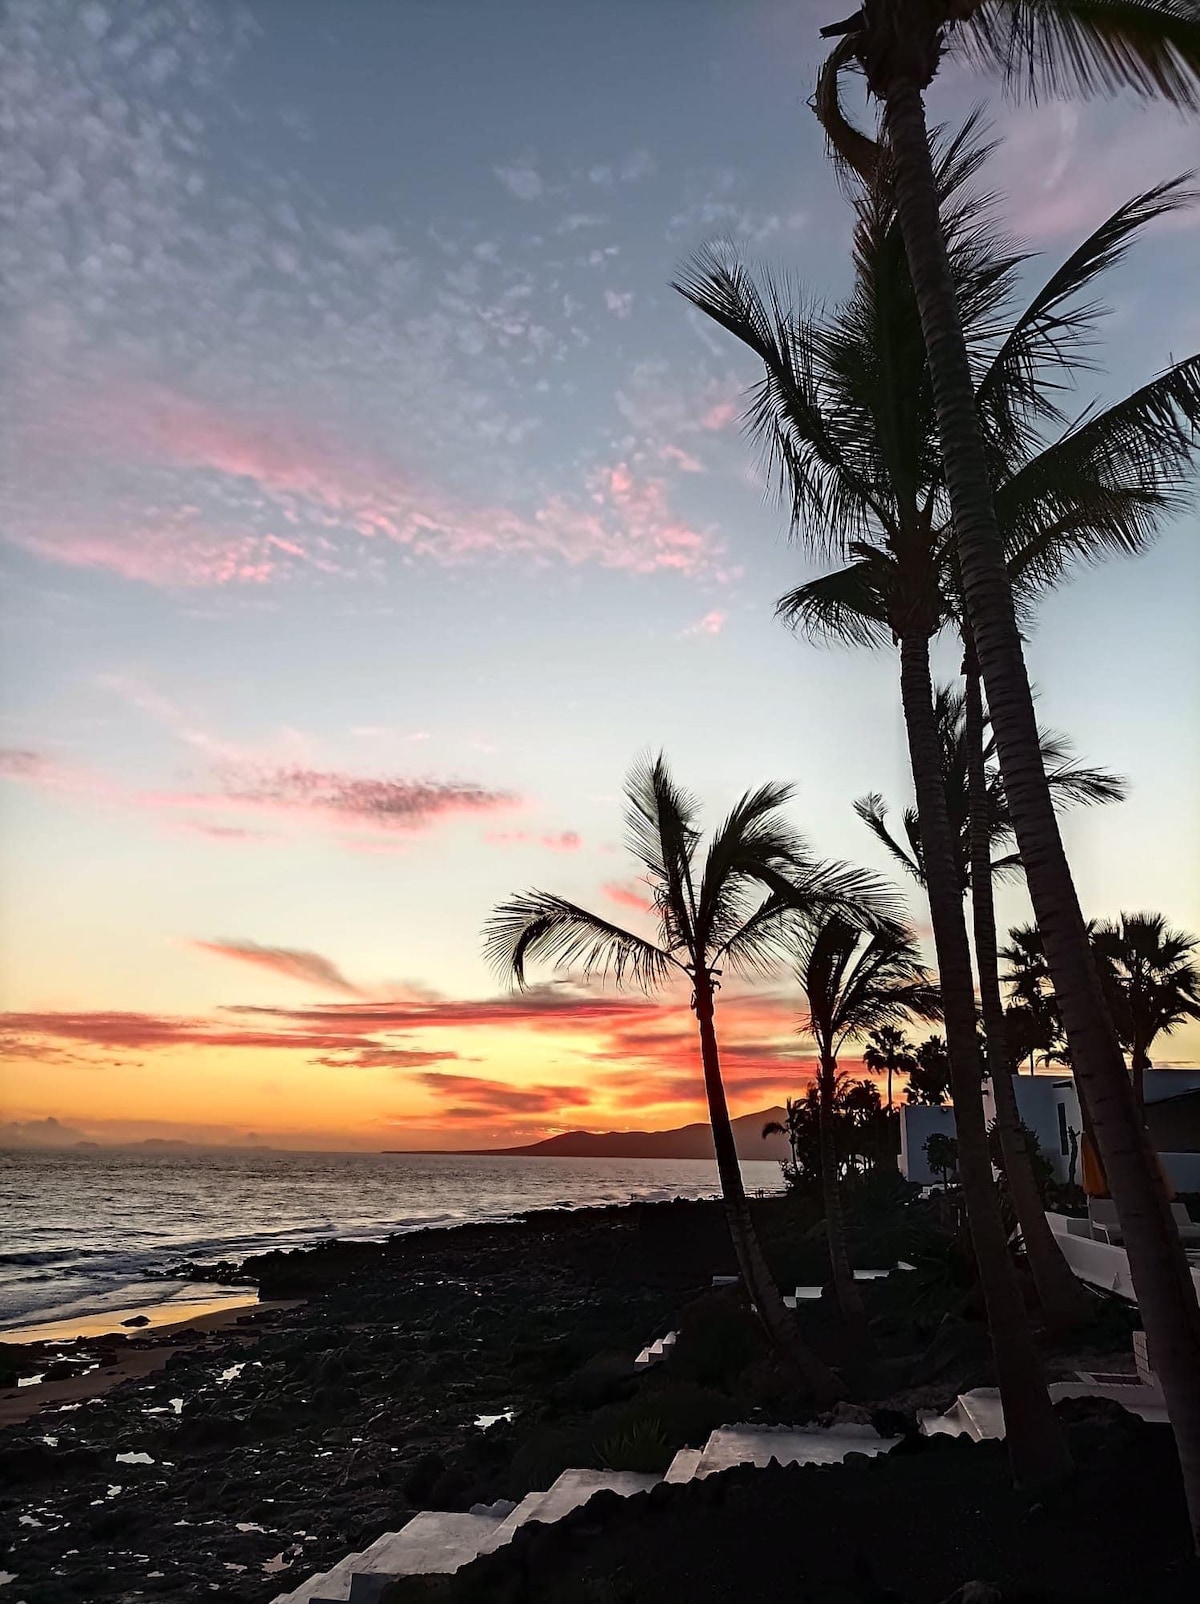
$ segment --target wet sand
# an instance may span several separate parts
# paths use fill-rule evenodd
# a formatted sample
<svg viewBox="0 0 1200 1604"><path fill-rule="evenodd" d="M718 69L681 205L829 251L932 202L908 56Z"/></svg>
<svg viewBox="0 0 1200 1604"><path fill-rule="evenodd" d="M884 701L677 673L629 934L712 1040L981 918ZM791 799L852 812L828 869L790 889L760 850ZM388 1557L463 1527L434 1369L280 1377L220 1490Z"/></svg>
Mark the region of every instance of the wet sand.
<svg viewBox="0 0 1200 1604"><path fill-rule="evenodd" d="M160 1305L157 1310L123 1311L89 1318L106 1323L89 1327L87 1317L29 1329L23 1334L5 1333L1 1341L64 1341L75 1337L119 1333L127 1342L127 1351L117 1350L112 1361L87 1374L0 1390L0 1427L21 1424L35 1415L43 1406L76 1403L99 1397L127 1380L141 1378L163 1368L171 1356L182 1349L203 1345L211 1334L245 1324L247 1340L260 1336L265 1322L277 1312L295 1307L299 1300L258 1301L252 1293L246 1299ZM110 1323L115 1316L128 1317L132 1311L154 1316L150 1325L126 1331ZM180 1341L168 1340L178 1334Z"/></svg>
<svg viewBox="0 0 1200 1604"><path fill-rule="evenodd" d="M169 1300L160 1304L108 1310L101 1313L76 1315L55 1320L0 1330L0 1342L23 1343L68 1341L78 1337L95 1337L110 1334L129 1336L153 1332L160 1335L165 1331L206 1322L214 1315L234 1314L260 1305L257 1292L250 1287L202 1298ZM124 1321L143 1316L147 1324L126 1327ZM202 1329L213 1329L206 1323Z"/></svg>

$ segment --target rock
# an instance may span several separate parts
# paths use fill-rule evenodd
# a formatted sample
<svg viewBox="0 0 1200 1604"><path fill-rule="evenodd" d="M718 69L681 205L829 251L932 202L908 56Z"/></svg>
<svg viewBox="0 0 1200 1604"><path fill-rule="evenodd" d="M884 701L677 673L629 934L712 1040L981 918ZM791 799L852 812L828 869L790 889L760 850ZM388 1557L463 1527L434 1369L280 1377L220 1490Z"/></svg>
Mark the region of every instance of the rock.
<svg viewBox="0 0 1200 1604"><path fill-rule="evenodd" d="M136 1315L121 1322L122 1327L143 1327L149 1325L150 1321L148 1317L144 1315Z"/></svg>

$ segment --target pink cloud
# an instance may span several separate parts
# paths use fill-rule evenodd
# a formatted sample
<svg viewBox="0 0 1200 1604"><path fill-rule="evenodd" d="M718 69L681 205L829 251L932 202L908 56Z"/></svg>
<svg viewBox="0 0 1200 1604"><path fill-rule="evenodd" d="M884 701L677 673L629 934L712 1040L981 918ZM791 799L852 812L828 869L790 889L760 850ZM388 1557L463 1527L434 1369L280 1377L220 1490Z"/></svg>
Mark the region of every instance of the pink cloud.
<svg viewBox="0 0 1200 1604"><path fill-rule="evenodd" d="M582 838L576 831L568 831L539 835L535 833L523 831L513 832L488 832L483 839L490 844L507 846L520 845L537 845L552 851L563 852L576 852L582 847Z"/></svg>
<svg viewBox="0 0 1200 1604"><path fill-rule="evenodd" d="M73 523L43 519L15 539L47 558L79 567L100 567L149 585L186 587L266 584L303 568L331 574L377 571L390 546L406 560L425 560L449 567L498 557L597 566L633 573L676 572L690 577L720 569L720 550L710 531L695 529L670 508L665 481L622 463L590 473L576 492L547 494L530 509L480 506L416 481L393 465L291 420L238 418L163 388L130 388L91 397L83 408L74 449L138 469L178 468L213 481L224 501L242 509L231 527L220 527L194 504L202 495L149 509L129 505L100 515L92 506Z"/></svg>
<svg viewBox="0 0 1200 1604"><path fill-rule="evenodd" d="M719 609L712 609L698 620L685 628L682 632L685 636L691 636L703 634L714 636L720 633L727 619L727 614Z"/></svg>
<svg viewBox="0 0 1200 1604"><path fill-rule="evenodd" d="M704 464L696 457L683 449L671 444L667 444L661 447L658 454L660 459L673 465L683 472L699 474L706 471Z"/></svg>
<svg viewBox="0 0 1200 1604"><path fill-rule="evenodd" d="M366 776L299 765L271 766L222 761L213 765L216 790L126 791L96 773L68 768L37 752L0 748L0 776L53 791L75 792L108 805L138 808L166 814L267 813L301 822L316 823L342 830L412 833L459 814L497 812L521 805L517 794L455 779ZM270 834L237 824L192 817L176 820L170 827L199 833L213 839L261 839ZM542 839L542 844L573 851L581 842L573 831ZM354 850L367 850L362 838L352 834L341 839Z"/></svg>
<svg viewBox="0 0 1200 1604"><path fill-rule="evenodd" d="M622 907L636 910L642 913L647 913L653 911L653 905L644 886L639 882L628 884L612 881L603 884L603 892L611 901Z"/></svg>
<svg viewBox="0 0 1200 1604"><path fill-rule="evenodd" d="M1171 112L1145 106L1134 116L1115 119L1102 107L1049 101L1041 105L1008 109L998 118L1000 138L991 180L1005 197L1009 223L1016 233L1035 242L1052 239L1074 244L1072 237L1087 235L1120 205L1149 186L1148 174L1167 177L1195 166L1195 125ZM1200 209L1193 206L1172 215L1156 226L1167 230L1200 226Z"/></svg>
<svg viewBox="0 0 1200 1604"><path fill-rule="evenodd" d="M726 428L738 417L738 408L736 402L729 400L722 400L709 407L700 417L699 426L703 431L716 432Z"/></svg>
<svg viewBox="0 0 1200 1604"><path fill-rule="evenodd" d="M354 996L362 996L361 991L349 981L329 959L309 950L264 946L252 941L220 940L210 941L196 940L189 943L195 950L261 968L305 984Z"/></svg>

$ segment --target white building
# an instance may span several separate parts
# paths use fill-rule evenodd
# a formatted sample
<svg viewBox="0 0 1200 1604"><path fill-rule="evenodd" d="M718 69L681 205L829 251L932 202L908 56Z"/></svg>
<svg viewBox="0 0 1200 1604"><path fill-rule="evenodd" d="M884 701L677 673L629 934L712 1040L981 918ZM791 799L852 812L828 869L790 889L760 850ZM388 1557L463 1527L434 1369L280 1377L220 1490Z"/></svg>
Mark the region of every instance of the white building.
<svg viewBox="0 0 1200 1604"><path fill-rule="evenodd" d="M1166 1174L1179 1192L1200 1192L1200 1068L1147 1070L1143 1079L1147 1125ZM1079 1163L1072 1164L1083 1124L1073 1077L1067 1071L1053 1074L1016 1075L1012 1078L1019 1112L1025 1125L1033 1132L1058 1181L1079 1181ZM907 1179L927 1186L935 1181L924 1153L924 1143L935 1130L954 1135L953 1107L929 1108L918 1105L902 1105L900 1171ZM995 1119L995 1107L990 1082L984 1082L984 1108L989 1126Z"/></svg>

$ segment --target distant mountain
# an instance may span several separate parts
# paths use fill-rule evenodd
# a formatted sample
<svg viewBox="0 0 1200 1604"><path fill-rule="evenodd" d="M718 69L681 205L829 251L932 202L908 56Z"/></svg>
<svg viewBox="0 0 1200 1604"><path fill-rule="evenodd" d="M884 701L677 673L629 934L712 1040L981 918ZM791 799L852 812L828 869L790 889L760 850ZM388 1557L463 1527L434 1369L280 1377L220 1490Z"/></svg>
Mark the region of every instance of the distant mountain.
<svg viewBox="0 0 1200 1604"><path fill-rule="evenodd" d="M465 1151L486 1156L523 1156L583 1158L710 1159L714 1156L710 1126L705 1122L663 1131L632 1131L597 1133L582 1131L563 1133L532 1144L508 1148ZM787 1156L787 1141L781 1136L762 1137L763 1124L784 1118L783 1108L770 1108L757 1113L740 1116L732 1121L739 1156L745 1160L781 1160Z"/></svg>

